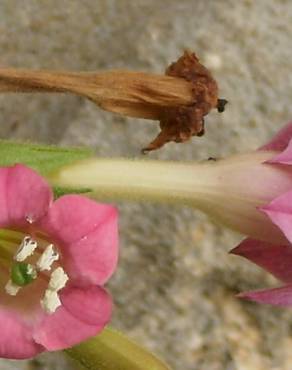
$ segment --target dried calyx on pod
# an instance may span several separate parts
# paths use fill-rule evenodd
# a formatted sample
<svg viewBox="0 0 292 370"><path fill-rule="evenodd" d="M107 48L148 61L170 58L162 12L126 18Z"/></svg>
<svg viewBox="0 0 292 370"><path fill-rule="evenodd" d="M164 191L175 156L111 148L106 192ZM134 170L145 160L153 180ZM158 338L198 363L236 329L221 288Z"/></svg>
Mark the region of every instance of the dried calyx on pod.
<svg viewBox="0 0 292 370"><path fill-rule="evenodd" d="M218 112L224 112L227 99L218 99L218 85L208 69L200 63L195 53L189 51L185 51L183 56L169 66L166 70L166 75L169 76L182 78L189 82L193 85L192 89L193 95L193 103L190 105L166 108L161 112L160 125L161 131L157 137L147 147L142 150L144 154L149 151L158 149L168 142L173 141L179 143L185 142L193 136L201 136L205 133L204 122L204 118L213 108L217 108Z"/></svg>

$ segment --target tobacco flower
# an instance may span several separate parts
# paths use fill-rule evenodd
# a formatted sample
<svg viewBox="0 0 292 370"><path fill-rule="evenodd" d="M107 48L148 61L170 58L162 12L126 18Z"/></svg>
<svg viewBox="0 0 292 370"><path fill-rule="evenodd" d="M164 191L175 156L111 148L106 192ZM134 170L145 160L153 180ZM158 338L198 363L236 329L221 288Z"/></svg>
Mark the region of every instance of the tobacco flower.
<svg viewBox="0 0 292 370"><path fill-rule="evenodd" d="M249 153L232 156L228 158L198 163L186 163L143 161L134 161L114 159L104 160L93 159L82 161L62 169L51 177L52 183L67 186L71 185L91 188L96 191L119 198L163 201L175 203L182 203L200 209L217 221L248 236L232 253L242 256L261 266L287 284L283 287L275 289L241 294L243 298L280 305L292 305L292 169L292 121L278 133L270 142L259 149Z"/></svg>
<svg viewBox="0 0 292 370"><path fill-rule="evenodd" d="M263 212L268 218L272 224L278 227L285 239L281 238L272 242L269 240L260 241L252 238L247 238L231 251L231 253L241 256L247 259L268 271L285 284L278 288L260 290L242 293L238 296L249 300L281 306L291 306L292 304L292 240L292 183L291 188L271 200L264 205L259 207L259 211ZM292 123L290 123L267 145L262 148L265 149L280 150L280 153L267 162L272 166L287 167L291 172L292 158Z"/></svg>
<svg viewBox="0 0 292 370"><path fill-rule="evenodd" d="M0 167L0 253L1 290L0 317L1 330L0 343L0 357L19 359L28 358L47 350L60 350L74 345L100 332L110 319L112 306L111 298L102 286L112 274L116 266L118 250L117 215L115 208L111 206L97 203L85 197L74 195L66 195L53 202L52 191L45 181L34 171L24 165L17 165L10 167Z"/></svg>
<svg viewBox="0 0 292 370"><path fill-rule="evenodd" d="M91 188L96 191L119 198L163 201L177 203L184 203L202 210L208 214L214 219L248 236L232 253L242 256L261 266L287 284L283 287L275 289L241 294L243 298L280 305L292 305L292 170L292 123L288 123L268 144L253 152L232 156L228 158L200 163L186 163L121 160L117 159L101 160L96 159L81 161L63 169L51 177L52 183L67 186L71 185Z"/></svg>

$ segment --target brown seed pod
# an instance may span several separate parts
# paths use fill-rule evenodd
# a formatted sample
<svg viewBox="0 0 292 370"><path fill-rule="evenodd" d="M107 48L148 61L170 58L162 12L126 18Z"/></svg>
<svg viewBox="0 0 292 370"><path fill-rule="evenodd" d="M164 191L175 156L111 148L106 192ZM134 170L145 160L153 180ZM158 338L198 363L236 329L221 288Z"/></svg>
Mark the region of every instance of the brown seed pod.
<svg viewBox="0 0 292 370"><path fill-rule="evenodd" d="M195 54L185 50L183 56L167 68L165 75L147 73L122 70L118 71L92 72L84 72L32 70L9 68L0 68L0 93L10 92L19 93L23 92L52 93L72 93L89 99L103 109L122 115L160 121L161 133L142 151L145 153L159 148L169 141L180 142L185 142L195 135L201 137L204 133L204 117L213 108L217 108L219 112L223 112L226 100L217 98L218 86L208 69L201 64Z"/></svg>

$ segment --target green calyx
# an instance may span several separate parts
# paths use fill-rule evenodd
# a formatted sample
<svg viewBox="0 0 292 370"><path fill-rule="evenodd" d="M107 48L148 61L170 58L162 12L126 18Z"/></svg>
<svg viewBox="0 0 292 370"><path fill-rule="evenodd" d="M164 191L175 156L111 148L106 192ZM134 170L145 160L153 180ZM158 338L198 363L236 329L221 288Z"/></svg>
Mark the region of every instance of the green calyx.
<svg viewBox="0 0 292 370"><path fill-rule="evenodd" d="M15 263L12 265L11 272L11 281L15 284L19 286L24 286L29 284L35 280L37 276L37 274L36 270L31 264L23 263Z"/></svg>
<svg viewBox="0 0 292 370"><path fill-rule="evenodd" d="M30 167L38 172L42 175L47 177L53 173L57 173L62 168L82 160L90 158L93 156L93 150L86 148L75 148L69 147L69 148L46 145L40 145L28 143L22 143L5 140L0 140L0 166L11 166L17 163L21 163ZM93 190L89 188L65 186L65 187L58 186L53 188L55 197L56 198L62 195L72 193L78 194L83 193L89 193Z"/></svg>
<svg viewBox="0 0 292 370"><path fill-rule="evenodd" d="M171 370L168 366L154 355L130 339L125 335L113 329L107 327L99 335L79 344L79 345L66 349L65 352L83 368L87 370L167 370Z"/></svg>

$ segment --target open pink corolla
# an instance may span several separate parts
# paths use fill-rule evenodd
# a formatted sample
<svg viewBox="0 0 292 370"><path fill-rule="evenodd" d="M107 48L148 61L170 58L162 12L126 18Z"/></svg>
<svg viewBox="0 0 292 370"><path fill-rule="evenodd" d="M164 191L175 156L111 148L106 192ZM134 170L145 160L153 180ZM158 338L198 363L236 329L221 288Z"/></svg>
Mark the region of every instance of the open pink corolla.
<svg viewBox="0 0 292 370"><path fill-rule="evenodd" d="M0 270L1 274L0 321L0 357L15 359L29 358L43 351L60 350L74 345L100 332L108 322L111 316L112 304L110 296L102 287L114 271L117 263L118 252L117 212L114 207L97 203L83 196L75 195L66 195L53 202L53 194L47 183L33 170L22 165L16 165L12 167L0 167ZM34 272L33 280L18 287L16 282L21 281L23 270L19 269L20 266L27 268L28 277L32 278L32 268ZM30 246L34 247L33 251L24 251L23 240L30 240ZM61 283L56 275L53 282L52 275L55 270L61 271L61 279L65 276ZM6 284L14 278L13 289ZM54 252L45 256L47 248ZM53 309L48 302L53 304Z"/></svg>
<svg viewBox="0 0 292 370"><path fill-rule="evenodd" d="M267 238L262 238L262 240L247 238L231 251L231 253L242 256L268 271L285 284L282 287L241 293L239 296L249 300L281 306L292 306L292 181L290 186L287 190L273 199L267 204L257 209L267 216L271 224L267 223L266 227L268 228L276 226L281 233L278 238L274 238L272 242ZM267 165L279 168L292 173L292 123L290 123L276 135L271 142L260 149L265 150L269 150L279 152L265 163ZM272 184L266 183L266 189ZM281 180L279 176L279 189ZM265 187L262 191L265 192ZM256 182L257 178L253 180Z"/></svg>

